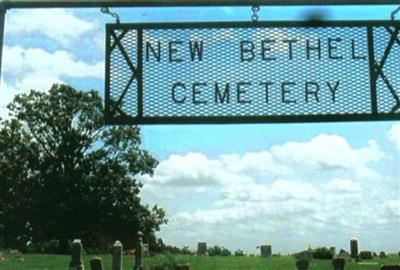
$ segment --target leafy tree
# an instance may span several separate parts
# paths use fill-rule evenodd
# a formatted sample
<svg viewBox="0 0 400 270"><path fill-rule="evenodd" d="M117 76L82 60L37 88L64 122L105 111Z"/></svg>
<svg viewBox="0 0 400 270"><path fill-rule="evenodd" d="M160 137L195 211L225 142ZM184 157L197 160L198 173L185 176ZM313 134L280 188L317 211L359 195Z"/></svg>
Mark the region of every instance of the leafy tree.
<svg viewBox="0 0 400 270"><path fill-rule="evenodd" d="M31 198L29 196L33 186L33 181L35 170L30 171L29 168L36 166L35 161L38 159L34 156L36 150L34 146L29 147L27 141L28 134L25 130L21 129L21 124L17 121L13 120L4 125L0 130L0 243L9 246L16 246L18 242L22 242L27 241L30 230L28 221L23 221L24 216L30 215Z"/></svg>
<svg viewBox="0 0 400 270"><path fill-rule="evenodd" d="M222 246L221 247L216 245L215 246L208 248L208 252L209 256L230 256L231 254L231 252L226 248Z"/></svg>
<svg viewBox="0 0 400 270"><path fill-rule="evenodd" d="M140 201L139 194L142 185L135 177L145 174L152 174L157 162L148 152L140 148L141 141L139 127L119 126L107 127L103 125L103 107L101 99L96 91L80 92L66 85L53 85L49 92L45 93L32 90L29 94L18 95L8 107L10 111L10 119L0 122L0 240L7 246L21 247L29 240L35 243L58 238L65 251L69 239L81 238L84 242L85 247L104 247L117 239L122 241L126 247L131 247L135 244L137 232L142 230L145 240L151 238L160 225L166 222L164 211L156 205L150 209Z"/></svg>
<svg viewBox="0 0 400 270"><path fill-rule="evenodd" d="M221 255L221 247L220 247L216 245L212 247L210 247L208 248L208 252L209 256L217 256Z"/></svg>
<svg viewBox="0 0 400 270"><path fill-rule="evenodd" d="M380 251L379 254L379 258L386 258L387 256L385 252L384 251Z"/></svg>
<svg viewBox="0 0 400 270"><path fill-rule="evenodd" d="M245 255L244 251L240 250L242 249L238 249L234 252L235 256L244 256Z"/></svg>
<svg viewBox="0 0 400 270"><path fill-rule="evenodd" d="M326 247L318 247L312 250L312 254L313 258L317 259L326 260L330 260L332 259L334 255L330 249Z"/></svg>
<svg viewBox="0 0 400 270"><path fill-rule="evenodd" d="M231 256L231 251L229 249L222 247L221 252L221 256Z"/></svg>

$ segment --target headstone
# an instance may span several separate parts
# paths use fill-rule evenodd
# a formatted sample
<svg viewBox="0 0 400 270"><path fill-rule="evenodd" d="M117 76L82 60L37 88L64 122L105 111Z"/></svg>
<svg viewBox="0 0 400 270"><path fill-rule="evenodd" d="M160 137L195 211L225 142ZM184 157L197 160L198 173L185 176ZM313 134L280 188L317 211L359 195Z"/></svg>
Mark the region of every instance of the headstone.
<svg viewBox="0 0 400 270"><path fill-rule="evenodd" d="M400 270L400 264L387 264L385 265L381 265L380 270Z"/></svg>
<svg viewBox="0 0 400 270"><path fill-rule="evenodd" d="M352 259L356 259L358 256L358 240L356 238L352 238L350 241L350 254Z"/></svg>
<svg viewBox="0 0 400 270"><path fill-rule="evenodd" d="M264 257L271 257L272 255L272 249L271 245L262 245L260 246L261 256Z"/></svg>
<svg viewBox="0 0 400 270"><path fill-rule="evenodd" d="M81 240L79 239L75 239L72 244L71 249L71 261L69 265L69 270L84 270L84 266L82 262L82 247Z"/></svg>
<svg viewBox="0 0 400 270"><path fill-rule="evenodd" d="M299 270L307 270L309 266L309 260L305 259L300 259L296 261L296 268Z"/></svg>
<svg viewBox="0 0 400 270"><path fill-rule="evenodd" d="M344 270L345 265L345 261L346 262L344 258L335 258L332 260L333 270Z"/></svg>
<svg viewBox="0 0 400 270"><path fill-rule="evenodd" d="M99 257L96 257L90 260L90 264L91 270L103 270L102 261L103 260Z"/></svg>
<svg viewBox="0 0 400 270"><path fill-rule="evenodd" d="M206 255L207 253L207 243L205 242L199 242L197 248L197 254L200 255Z"/></svg>
<svg viewBox="0 0 400 270"><path fill-rule="evenodd" d="M336 254L336 248L333 246L332 245L329 249L333 256L337 255Z"/></svg>
<svg viewBox="0 0 400 270"><path fill-rule="evenodd" d="M122 270L122 257L123 247L121 242L120 241L116 241L113 246L112 249L112 270Z"/></svg>
<svg viewBox="0 0 400 270"><path fill-rule="evenodd" d="M138 245L136 249L135 256L135 261L134 270L142 270L144 269L143 264L143 245L142 232L139 231L138 234Z"/></svg>

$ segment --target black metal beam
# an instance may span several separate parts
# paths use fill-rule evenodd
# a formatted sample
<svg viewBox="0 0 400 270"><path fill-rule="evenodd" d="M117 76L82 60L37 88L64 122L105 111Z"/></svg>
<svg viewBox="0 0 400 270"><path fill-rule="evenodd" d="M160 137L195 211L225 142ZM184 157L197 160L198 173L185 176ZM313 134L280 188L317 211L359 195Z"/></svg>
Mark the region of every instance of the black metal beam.
<svg viewBox="0 0 400 270"><path fill-rule="evenodd" d="M367 114L353 114L349 115L345 114L337 115L293 115L271 116L244 116L198 117L126 117L126 116L111 118L107 114L105 117L105 124L110 125L152 125L156 124L161 125L169 125L171 124L176 125L199 124L250 124L273 123L310 123L333 122L351 122L355 121L359 122L372 121L400 121L400 114L390 113L382 113L377 115Z"/></svg>
<svg viewBox="0 0 400 270"><path fill-rule="evenodd" d="M249 6L254 5L277 6L297 6L326 5L393 5L400 4L400 0L102 0L62 0L58 1L40 0L2 0L0 3L5 9L16 8L68 8L101 7L105 6L112 7L179 7L208 6Z"/></svg>

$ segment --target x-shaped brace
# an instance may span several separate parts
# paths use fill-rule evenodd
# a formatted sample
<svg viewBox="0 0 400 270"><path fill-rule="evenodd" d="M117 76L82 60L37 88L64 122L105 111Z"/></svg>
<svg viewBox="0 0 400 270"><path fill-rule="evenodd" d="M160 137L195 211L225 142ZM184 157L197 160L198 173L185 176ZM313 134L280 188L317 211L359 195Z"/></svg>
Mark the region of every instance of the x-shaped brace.
<svg viewBox="0 0 400 270"><path fill-rule="evenodd" d="M375 61L374 65L375 77L375 84L379 76L380 77L381 77L394 99L396 103L392 108L391 107L390 113L394 113L398 110L400 109L400 99L398 94L394 88L389 81L383 70L385 64L395 42L400 46L400 41L398 37L398 32L399 34L400 29L399 27L395 27L394 31L389 27L385 27L385 28L391 36L391 37L385 50L381 60L379 64Z"/></svg>
<svg viewBox="0 0 400 270"><path fill-rule="evenodd" d="M126 115L122 110L121 108L122 102L125 96L133 81L133 80L137 79L140 75L140 71L135 67L130 58L124 47L122 46L121 41L124 37L128 31L129 30L124 30L118 35L114 32L116 31L111 31L111 36L113 37L114 41L114 42L110 47L109 53L111 54L111 53L117 46L125 61L132 73L132 74L120 96L118 100L112 105L113 109L112 113L118 112L121 114L126 116Z"/></svg>

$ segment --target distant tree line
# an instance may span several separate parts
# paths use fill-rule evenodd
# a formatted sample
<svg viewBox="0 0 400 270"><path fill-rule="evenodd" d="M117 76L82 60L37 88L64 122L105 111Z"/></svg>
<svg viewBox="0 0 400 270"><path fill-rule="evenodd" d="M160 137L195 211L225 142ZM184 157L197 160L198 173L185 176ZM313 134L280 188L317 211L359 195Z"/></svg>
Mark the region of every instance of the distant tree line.
<svg viewBox="0 0 400 270"><path fill-rule="evenodd" d="M231 251L228 249L222 246L218 246L216 245L212 247L209 247L208 250L208 255L211 256L231 256Z"/></svg>
<svg viewBox="0 0 400 270"><path fill-rule="evenodd" d="M334 255L335 255L333 250L327 247L323 247L311 248L311 247L307 250L292 254L295 258L300 259L305 259L309 260L314 259L329 260L333 259Z"/></svg>
<svg viewBox="0 0 400 270"><path fill-rule="evenodd" d="M188 246L185 246L181 248L171 245L166 245L161 238L156 239L154 235L148 240L150 240L148 244L149 244L150 253L152 254L159 253L170 254L179 255L177 254L184 255L194 255L195 253L196 252L190 250Z"/></svg>

